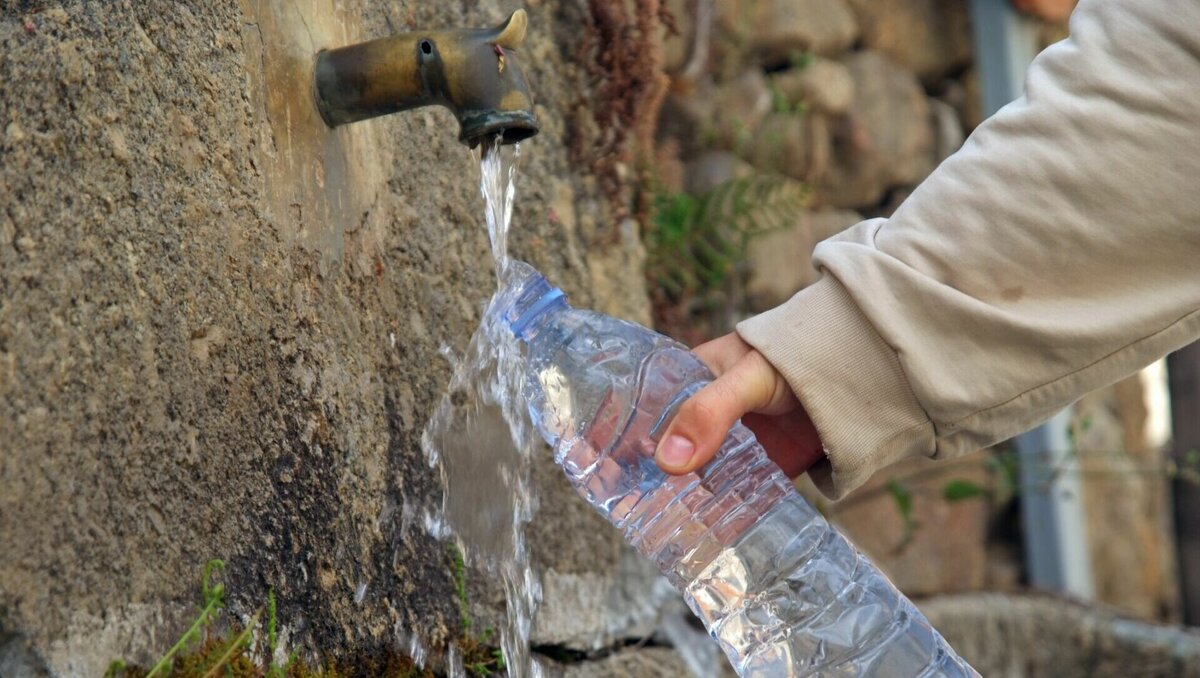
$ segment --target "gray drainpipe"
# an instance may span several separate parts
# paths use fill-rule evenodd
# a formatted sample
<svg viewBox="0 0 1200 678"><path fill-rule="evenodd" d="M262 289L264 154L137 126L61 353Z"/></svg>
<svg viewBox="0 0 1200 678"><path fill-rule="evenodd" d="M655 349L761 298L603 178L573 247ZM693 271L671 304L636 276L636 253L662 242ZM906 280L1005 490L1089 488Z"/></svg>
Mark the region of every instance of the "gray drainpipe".
<svg viewBox="0 0 1200 678"><path fill-rule="evenodd" d="M1083 599L1093 599L1094 590L1083 508L1083 488L1069 432L1071 411L1069 407L1041 426L1017 437L1015 443L1020 464L1022 509L1026 562L1032 586L1068 594ZM982 89L984 114L988 117L1023 94L1025 71L1039 50L1036 23L1015 11L1008 0L970 0L976 61Z"/></svg>

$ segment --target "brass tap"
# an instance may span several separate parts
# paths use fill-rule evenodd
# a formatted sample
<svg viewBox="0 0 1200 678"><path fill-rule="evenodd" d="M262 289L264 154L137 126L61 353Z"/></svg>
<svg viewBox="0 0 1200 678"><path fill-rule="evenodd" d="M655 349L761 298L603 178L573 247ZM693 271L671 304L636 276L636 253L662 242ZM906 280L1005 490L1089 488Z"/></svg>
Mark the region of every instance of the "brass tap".
<svg viewBox="0 0 1200 678"><path fill-rule="evenodd" d="M461 123L460 140L472 148L491 136L502 135L502 144L516 143L539 133L530 92L515 53L525 38L528 20L525 10L518 9L502 25L489 29L465 29L406 33L318 53L315 69L316 102L323 119L331 127L428 105L443 105L450 109Z"/></svg>

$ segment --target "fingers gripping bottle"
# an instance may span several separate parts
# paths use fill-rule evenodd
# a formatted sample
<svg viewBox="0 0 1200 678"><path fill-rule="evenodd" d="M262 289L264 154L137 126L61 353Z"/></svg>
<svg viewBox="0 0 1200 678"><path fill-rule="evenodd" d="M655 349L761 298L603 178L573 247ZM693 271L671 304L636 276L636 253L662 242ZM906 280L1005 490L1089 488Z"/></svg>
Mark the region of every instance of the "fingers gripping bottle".
<svg viewBox="0 0 1200 678"><path fill-rule="evenodd" d="M685 476L665 475L654 462L655 442L679 405L713 377L699 359L679 343L640 326L594 312L570 308L563 294L528 265L514 261L508 268L497 311L514 334L528 346L524 392L534 424L554 450L556 459L577 491L621 531L629 543L658 566L719 643L740 676L976 676L910 602L804 500L744 426L736 424L717 456L706 467Z"/></svg>

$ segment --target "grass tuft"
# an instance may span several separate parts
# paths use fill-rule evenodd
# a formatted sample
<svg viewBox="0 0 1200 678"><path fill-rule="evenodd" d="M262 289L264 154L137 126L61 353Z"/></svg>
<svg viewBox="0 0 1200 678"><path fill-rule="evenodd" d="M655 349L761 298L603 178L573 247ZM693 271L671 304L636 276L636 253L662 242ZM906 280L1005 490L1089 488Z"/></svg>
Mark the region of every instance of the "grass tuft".
<svg viewBox="0 0 1200 678"><path fill-rule="evenodd" d="M231 621L223 632L218 632L222 611L226 608L225 586L213 579L226 566L222 560L211 560L204 566L201 581L201 606L195 619L184 633L149 670L119 659L111 663L104 678L349 678L365 673L362 667L352 670L332 662L314 667L298 660L298 650L291 652L283 663L276 662L279 648L279 625L277 601L274 589L269 589L266 604L255 612L244 626ZM453 548L452 563L456 597L460 609L462 629L456 644L462 653L464 669L472 676L482 677L502 674L507 667L501 650L495 646L497 634L490 626L477 636L469 632L474 623L470 615L465 558L459 548ZM383 659L381 664L369 664L365 674L384 678L434 678L434 672L416 664L410 657L398 654Z"/></svg>

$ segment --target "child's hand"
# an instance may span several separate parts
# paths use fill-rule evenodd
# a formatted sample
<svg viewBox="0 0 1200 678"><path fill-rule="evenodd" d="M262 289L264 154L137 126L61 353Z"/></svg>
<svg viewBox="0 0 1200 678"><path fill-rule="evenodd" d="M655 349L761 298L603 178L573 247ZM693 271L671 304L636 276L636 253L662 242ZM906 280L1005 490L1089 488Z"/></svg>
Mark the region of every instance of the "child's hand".
<svg viewBox="0 0 1200 678"><path fill-rule="evenodd" d="M823 457L824 453L816 430L787 383L757 350L745 343L735 332L695 348L695 352L718 377L682 405L660 442L656 455L659 466L669 474L684 474L703 466L716 454L734 423L740 418L752 430L771 458L791 477L802 474Z"/></svg>

